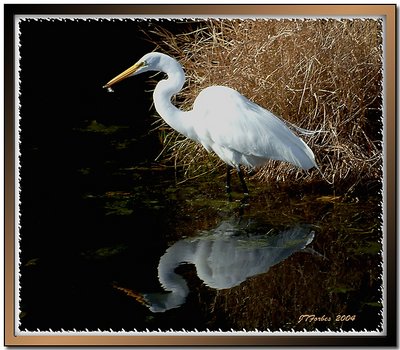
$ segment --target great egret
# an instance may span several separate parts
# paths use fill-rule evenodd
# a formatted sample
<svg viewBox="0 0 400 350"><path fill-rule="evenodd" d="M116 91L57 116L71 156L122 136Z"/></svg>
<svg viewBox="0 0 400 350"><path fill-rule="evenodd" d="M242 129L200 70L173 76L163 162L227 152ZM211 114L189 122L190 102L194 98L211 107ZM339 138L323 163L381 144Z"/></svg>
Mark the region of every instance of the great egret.
<svg viewBox="0 0 400 350"><path fill-rule="evenodd" d="M174 58L162 53L153 52L145 55L136 63L108 82L103 87L109 89L115 84L128 77L150 71L160 71L167 74L167 79L161 80L157 85L154 91L153 97L156 110L169 126L185 136L202 144L207 151L214 151L227 165L227 171L226 190L229 195L231 191L230 182L230 171L232 167L236 168L242 185L244 194L249 194L240 166L248 167L252 169L261 166L269 159L288 162L305 170L317 167L313 152L304 141L293 133L282 120L269 111L252 102L238 92L228 87L222 86L211 86L201 91L194 103L192 111L182 111L171 103L171 97L181 90L185 81L185 75L181 65ZM308 131L295 127L298 131L306 133Z"/></svg>

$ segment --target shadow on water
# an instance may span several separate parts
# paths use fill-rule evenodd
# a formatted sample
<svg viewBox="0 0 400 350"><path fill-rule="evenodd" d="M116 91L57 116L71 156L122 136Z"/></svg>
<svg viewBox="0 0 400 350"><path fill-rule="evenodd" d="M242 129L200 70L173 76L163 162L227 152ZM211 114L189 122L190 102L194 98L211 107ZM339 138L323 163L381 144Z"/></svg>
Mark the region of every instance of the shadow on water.
<svg viewBox="0 0 400 350"><path fill-rule="evenodd" d="M158 279L166 293L138 294L117 286L116 288L126 292L140 302L145 305L153 312L162 312L179 307L184 303L190 291L185 279L174 271L182 264L189 263L195 265L197 275L206 286L216 290L232 288L239 285L247 279L251 277L268 271L270 267L279 263L297 251L304 249L314 239L314 233L310 227L294 227L275 234L270 233L263 235L255 234L256 231L263 230L265 227L257 227L256 223L248 221L244 223L241 219L237 220L231 218L221 222L215 229L204 232L197 236L176 241L161 257L158 266Z"/></svg>

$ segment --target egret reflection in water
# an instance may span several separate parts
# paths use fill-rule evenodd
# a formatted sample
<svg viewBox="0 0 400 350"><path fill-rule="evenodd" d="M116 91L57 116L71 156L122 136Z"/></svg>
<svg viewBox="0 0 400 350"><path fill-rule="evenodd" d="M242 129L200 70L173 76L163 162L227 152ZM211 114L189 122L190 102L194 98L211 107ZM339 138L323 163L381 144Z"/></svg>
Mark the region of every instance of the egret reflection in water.
<svg viewBox="0 0 400 350"><path fill-rule="evenodd" d="M165 292L137 294L131 291L126 293L146 306L153 312L163 312L180 306L184 303L189 292L189 288L184 278L174 271L178 266L185 263L190 263L195 265L198 277L208 286L217 290L231 288L238 285L250 277L267 272L271 266L275 265L284 260L294 253L305 248L314 239L314 232L310 225L299 225L271 234L256 235L249 233L248 227L236 223L232 220L226 220L214 229L197 236L180 240L167 249L165 253L160 259L158 267L158 278ZM116 287L126 292L126 288Z"/></svg>

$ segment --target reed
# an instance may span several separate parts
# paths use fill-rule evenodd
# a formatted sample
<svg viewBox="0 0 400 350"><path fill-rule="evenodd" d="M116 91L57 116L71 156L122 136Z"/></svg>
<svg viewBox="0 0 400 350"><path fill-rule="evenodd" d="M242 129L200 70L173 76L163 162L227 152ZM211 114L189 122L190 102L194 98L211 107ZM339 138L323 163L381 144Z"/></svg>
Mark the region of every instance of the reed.
<svg viewBox="0 0 400 350"><path fill-rule="evenodd" d="M288 19L246 20L211 19L204 21L187 21L182 32L170 31L161 24L157 25L148 34L151 41L157 45L156 50L164 52L178 59L185 69L187 80L184 88L174 102L181 108L189 110L200 91L210 85L223 85L232 87L251 100L269 110L278 116L302 128L323 131L313 136L301 136L314 152L321 171L327 180L337 185L344 185L348 188L363 183L380 180L382 172L382 24L380 20L346 19L340 20L326 19L292 20ZM164 147L163 152L165 159L183 167L185 178L191 178L207 172L222 171L222 163L215 155L209 154L199 145L183 137L170 128L160 119L157 123ZM271 181L290 182L301 179L305 183L325 181L317 170L306 172L284 162L270 161L251 177L260 181Z"/></svg>

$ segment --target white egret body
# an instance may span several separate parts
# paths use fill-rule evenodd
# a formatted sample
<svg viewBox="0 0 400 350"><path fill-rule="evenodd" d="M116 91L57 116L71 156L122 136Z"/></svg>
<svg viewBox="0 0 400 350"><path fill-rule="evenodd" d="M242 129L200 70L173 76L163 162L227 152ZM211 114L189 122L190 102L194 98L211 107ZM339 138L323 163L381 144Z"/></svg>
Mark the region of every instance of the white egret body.
<svg viewBox="0 0 400 350"><path fill-rule="evenodd" d="M108 82L104 87L109 88L116 83L128 77L148 71L160 71L167 74L167 79L161 80L155 88L153 97L156 110L169 126L189 138L202 144L207 151L213 151L228 165L227 180L227 191L230 192L230 167L236 167L245 193L248 191L240 169L240 165L251 168L255 168L262 165L269 159L287 162L306 170L316 166L314 154L304 141L293 133L284 122L267 110L254 103L236 91L228 87L220 86L212 86L205 89L199 94L194 103L192 111L182 111L171 103L171 98L181 90L185 81L185 75L181 65L174 59L165 54L153 52L145 55L135 64Z"/></svg>

